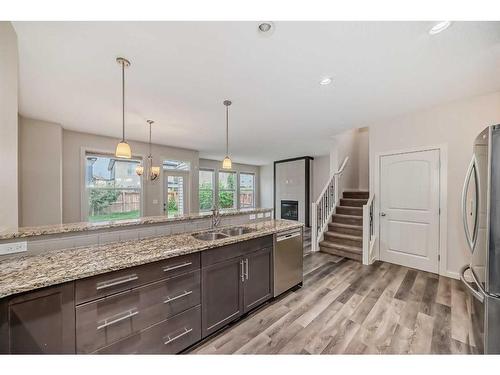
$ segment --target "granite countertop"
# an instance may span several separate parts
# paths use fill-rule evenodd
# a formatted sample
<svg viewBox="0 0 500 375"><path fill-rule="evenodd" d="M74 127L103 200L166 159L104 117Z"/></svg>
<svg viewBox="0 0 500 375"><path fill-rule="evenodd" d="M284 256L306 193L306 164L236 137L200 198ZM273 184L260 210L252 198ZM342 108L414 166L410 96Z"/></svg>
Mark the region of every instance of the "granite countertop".
<svg viewBox="0 0 500 375"><path fill-rule="evenodd" d="M108 272L157 261L173 257L196 252L301 227L304 225L296 221L280 220L271 220L241 226L256 228L256 232L210 241L203 241L195 239L191 234L200 232L188 233L109 244L50 251L35 255L26 255L0 260L0 298L19 293L88 277Z"/></svg>
<svg viewBox="0 0 500 375"><path fill-rule="evenodd" d="M168 223L180 221L202 219L211 215L211 212L199 212L199 213L177 216L176 217L156 216L143 217L138 219L109 221L95 223L89 222L85 222L29 227L23 227L16 229L6 229L0 231L0 240L4 240L29 237L36 236L91 231L106 229L126 227L140 225ZM230 216L245 214L257 214L272 211L270 208L253 208L249 209L242 209L220 210L221 217Z"/></svg>

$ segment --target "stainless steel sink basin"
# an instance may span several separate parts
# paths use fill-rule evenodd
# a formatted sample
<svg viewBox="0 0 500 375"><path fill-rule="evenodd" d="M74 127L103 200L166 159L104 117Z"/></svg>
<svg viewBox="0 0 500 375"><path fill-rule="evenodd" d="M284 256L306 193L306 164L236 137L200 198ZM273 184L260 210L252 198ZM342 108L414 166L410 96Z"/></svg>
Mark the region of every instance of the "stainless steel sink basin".
<svg viewBox="0 0 500 375"><path fill-rule="evenodd" d="M198 240L207 241L212 241L224 238L228 237L226 236L228 235L218 232L208 232L204 233L200 233L191 235Z"/></svg>
<svg viewBox="0 0 500 375"><path fill-rule="evenodd" d="M220 232L228 236L236 236L253 232L256 230L254 229L243 227L234 227L232 228L221 229Z"/></svg>

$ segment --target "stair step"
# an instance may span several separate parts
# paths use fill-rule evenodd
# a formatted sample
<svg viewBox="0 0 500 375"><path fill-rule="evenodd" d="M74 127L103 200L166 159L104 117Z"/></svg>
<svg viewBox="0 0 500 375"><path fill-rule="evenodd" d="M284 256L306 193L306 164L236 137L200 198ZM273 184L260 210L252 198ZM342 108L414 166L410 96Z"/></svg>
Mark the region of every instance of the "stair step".
<svg viewBox="0 0 500 375"><path fill-rule="evenodd" d="M345 224L336 222L332 223L328 223L328 231L338 233L343 233L358 236L362 236L363 232L363 230L362 226L356 225Z"/></svg>
<svg viewBox="0 0 500 375"><path fill-rule="evenodd" d="M362 248L362 243L363 239L362 236L357 236L346 234L327 231L324 235L326 241L332 242L338 245L343 245L357 247Z"/></svg>
<svg viewBox="0 0 500 375"><path fill-rule="evenodd" d="M343 194L343 198L365 199L368 199L369 197L369 192L367 191L344 191Z"/></svg>
<svg viewBox="0 0 500 375"><path fill-rule="evenodd" d="M329 241L323 241L319 243L320 247L320 251L331 254L345 257L359 261L362 261L362 249L357 247L341 245L338 245Z"/></svg>
<svg viewBox="0 0 500 375"><path fill-rule="evenodd" d="M368 200L366 199L361 199L345 198L341 198L340 201L340 206L342 206L347 207L345 206L354 207L361 207L366 204Z"/></svg>
<svg viewBox="0 0 500 375"><path fill-rule="evenodd" d="M363 208L361 207L338 206L336 209L336 213L339 214L356 216L360 216L360 218L363 214Z"/></svg>
<svg viewBox="0 0 500 375"><path fill-rule="evenodd" d="M342 223L346 224L362 226L362 221L363 221L362 217L349 215L334 214L332 217L333 222Z"/></svg>

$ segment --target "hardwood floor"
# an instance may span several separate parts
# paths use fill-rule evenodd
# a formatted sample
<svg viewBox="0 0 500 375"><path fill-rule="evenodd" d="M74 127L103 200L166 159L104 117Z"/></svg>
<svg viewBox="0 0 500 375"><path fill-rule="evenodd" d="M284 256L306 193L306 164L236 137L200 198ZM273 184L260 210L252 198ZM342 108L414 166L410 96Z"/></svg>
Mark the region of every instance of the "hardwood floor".
<svg viewBox="0 0 500 375"><path fill-rule="evenodd" d="M476 353L475 344L471 339L466 294L459 281L387 263L378 262L371 266L364 266L358 262L323 253L313 253L304 257L304 287L267 304L241 321L229 327L190 352L198 354L372 354L380 353L389 354L455 354Z"/></svg>

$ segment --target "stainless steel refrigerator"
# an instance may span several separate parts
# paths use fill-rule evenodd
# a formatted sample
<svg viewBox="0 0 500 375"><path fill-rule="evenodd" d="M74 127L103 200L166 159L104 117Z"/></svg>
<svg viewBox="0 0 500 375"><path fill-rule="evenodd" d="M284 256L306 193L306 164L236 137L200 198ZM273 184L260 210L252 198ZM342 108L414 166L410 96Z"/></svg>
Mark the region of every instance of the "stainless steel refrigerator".
<svg viewBox="0 0 500 375"><path fill-rule="evenodd" d="M472 158L465 179L462 197L462 207L464 228L467 245L471 253L471 263L461 268L461 279L467 289L471 308L472 328L472 339L481 353L492 354L500 354L500 125L495 125L484 129L474 141Z"/></svg>

